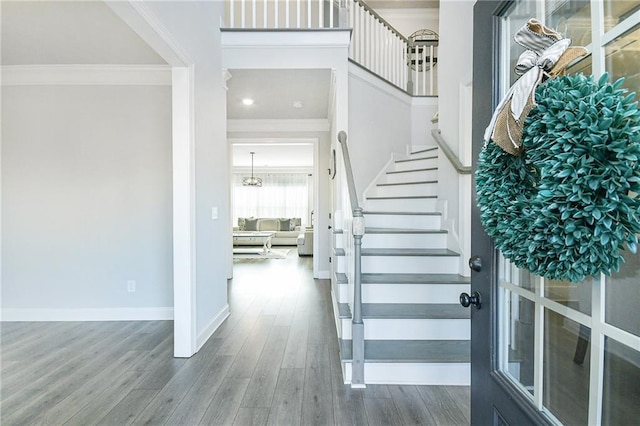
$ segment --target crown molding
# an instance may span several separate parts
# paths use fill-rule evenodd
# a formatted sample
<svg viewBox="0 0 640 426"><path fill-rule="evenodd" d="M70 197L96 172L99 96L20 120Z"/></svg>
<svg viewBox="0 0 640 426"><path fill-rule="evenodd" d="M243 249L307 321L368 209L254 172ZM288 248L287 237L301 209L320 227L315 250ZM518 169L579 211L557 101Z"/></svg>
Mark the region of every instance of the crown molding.
<svg viewBox="0 0 640 426"><path fill-rule="evenodd" d="M170 86L172 81L171 68L167 65L95 65L81 64L75 65L13 65L0 67L2 77L1 86L48 85L132 85L155 86Z"/></svg>
<svg viewBox="0 0 640 426"><path fill-rule="evenodd" d="M227 122L227 132L326 132L330 130L329 119L229 119Z"/></svg>

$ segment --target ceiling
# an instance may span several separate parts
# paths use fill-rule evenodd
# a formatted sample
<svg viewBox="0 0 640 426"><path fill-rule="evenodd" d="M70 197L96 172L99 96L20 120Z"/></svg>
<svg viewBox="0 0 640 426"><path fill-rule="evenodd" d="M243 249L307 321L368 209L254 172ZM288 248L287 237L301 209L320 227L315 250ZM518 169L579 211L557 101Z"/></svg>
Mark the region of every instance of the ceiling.
<svg viewBox="0 0 640 426"><path fill-rule="evenodd" d="M72 64L165 64L167 63L110 9L103 1L12 1L0 0L2 22L1 27L1 60L3 65Z"/></svg>
<svg viewBox="0 0 640 426"><path fill-rule="evenodd" d="M248 120L328 119L331 85L331 69L233 69L228 71L231 77L227 82L227 119ZM232 141L233 168L245 168L251 166L251 151L255 152L254 161L255 169L309 169L313 167L313 142L293 136L279 139L263 138L258 134L252 140ZM242 104L244 98L254 99L254 104L249 106ZM299 102L301 107L294 107L294 102Z"/></svg>
<svg viewBox="0 0 640 426"><path fill-rule="evenodd" d="M425 8L430 9L435 8L435 9L439 8L440 0L369 0L365 3L375 10L376 9L423 9Z"/></svg>
<svg viewBox="0 0 640 426"><path fill-rule="evenodd" d="M237 69L228 71L231 77L227 82L227 119L324 119L328 118L331 71L326 69ZM244 98L249 98L255 101L253 105L247 106L242 103ZM294 107L294 102L299 102L301 107Z"/></svg>

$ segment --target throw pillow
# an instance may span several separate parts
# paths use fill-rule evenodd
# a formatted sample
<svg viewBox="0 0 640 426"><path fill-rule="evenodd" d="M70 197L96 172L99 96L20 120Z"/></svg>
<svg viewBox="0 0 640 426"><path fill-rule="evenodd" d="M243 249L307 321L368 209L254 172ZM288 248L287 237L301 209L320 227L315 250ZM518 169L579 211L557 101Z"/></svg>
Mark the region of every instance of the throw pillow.
<svg viewBox="0 0 640 426"><path fill-rule="evenodd" d="M258 222L258 218L246 218L244 222L245 223L244 230L247 231L257 231Z"/></svg>
<svg viewBox="0 0 640 426"><path fill-rule="evenodd" d="M289 219L280 218L279 221L279 230L282 231L290 231L291 229L291 220Z"/></svg>
<svg viewBox="0 0 640 426"><path fill-rule="evenodd" d="M246 226L245 221L247 219L243 218L238 218L238 230L240 231L244 231L246 230L245 227Z"/></svg>

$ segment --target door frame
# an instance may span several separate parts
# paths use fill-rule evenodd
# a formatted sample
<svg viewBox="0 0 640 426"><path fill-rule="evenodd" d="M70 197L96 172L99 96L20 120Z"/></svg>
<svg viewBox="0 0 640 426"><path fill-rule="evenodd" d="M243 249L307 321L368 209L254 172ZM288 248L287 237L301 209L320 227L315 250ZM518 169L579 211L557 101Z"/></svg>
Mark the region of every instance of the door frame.
<svg viewBox="0 0 640 426"><path fill-rule="evenodd" d="M497 310L498 290L497 275L498 257L492 241L485 232L480 220L480 212L474 201L476 198L475 183L471 189L472 202L471 223L471 254L480 257L484 266L479 272L471 271L471 292L477 291L483 296L481 309L471 307L471 423L480 425L497 424L538 425L553 424L499 369L498 350L498 314ZM484 145L483 138L484 131L499 100L500 88L495 77L499 75L500 33L500 17L515 1L478 0L474 7L473 42L473 71L472 164L474 177L477 164L477 159Z"/></svg>

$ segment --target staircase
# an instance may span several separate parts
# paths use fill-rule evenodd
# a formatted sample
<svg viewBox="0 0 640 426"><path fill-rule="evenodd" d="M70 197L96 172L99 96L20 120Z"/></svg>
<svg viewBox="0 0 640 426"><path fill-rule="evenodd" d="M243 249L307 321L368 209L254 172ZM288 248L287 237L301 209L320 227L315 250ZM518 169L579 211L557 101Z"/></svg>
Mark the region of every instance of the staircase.
<svg viewBox="0 0 640 426"><path fill-rule="evenodd" d="M442 216L436 209L438 172L437 167L438 147L427 147L389 164L386 170L365 196L364 207L366 231L362 241L362 308L365 338L365 383L452 385L468 385L470 380L470 311L459 305L458 300L460 292L469 292L470 279L459 275L459 254L447 248L447 231L441 228ZM333 296L336 303L337 324L345 382L349 382L351 377L351 295L345 269L341 230L335 230L335 235Z"/></svg>

